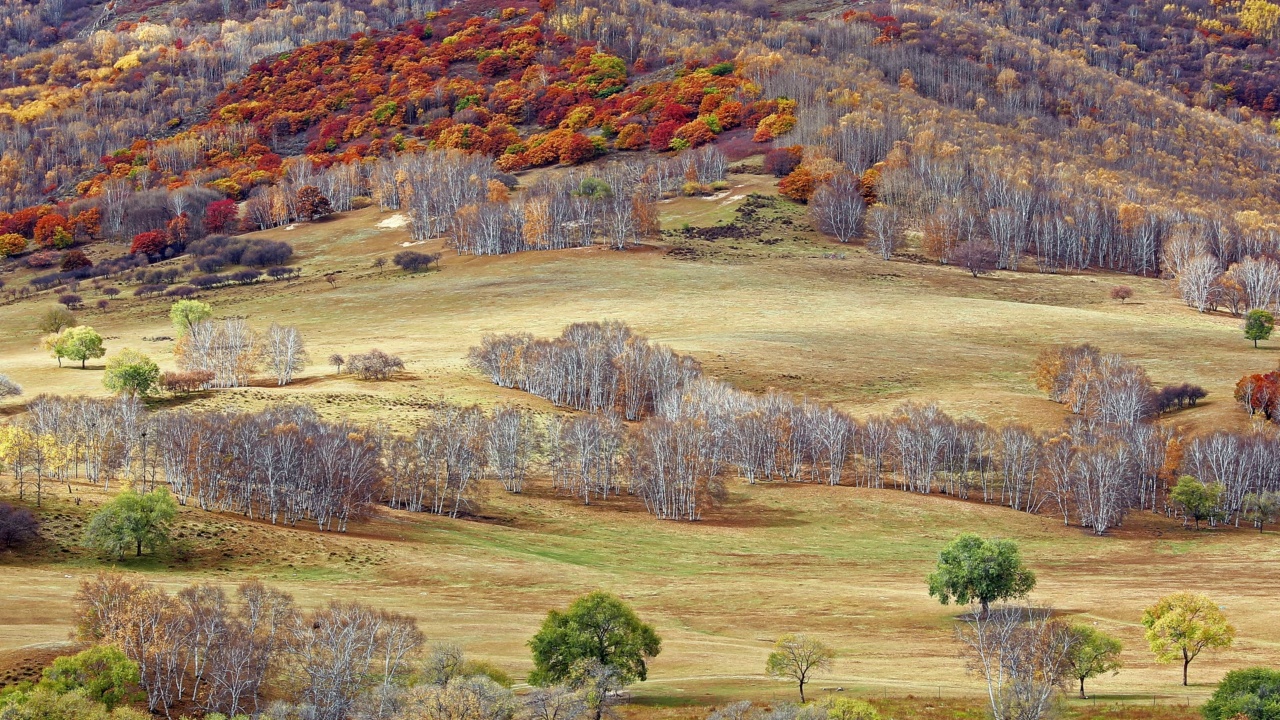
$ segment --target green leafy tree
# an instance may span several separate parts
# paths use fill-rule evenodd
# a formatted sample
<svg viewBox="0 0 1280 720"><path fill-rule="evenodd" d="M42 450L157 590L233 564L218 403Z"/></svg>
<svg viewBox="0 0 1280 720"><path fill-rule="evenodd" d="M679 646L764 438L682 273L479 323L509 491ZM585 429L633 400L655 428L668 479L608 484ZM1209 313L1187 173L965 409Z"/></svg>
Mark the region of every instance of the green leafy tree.
<svg viewBox="0 0 1280 720"><path fill-rule="evenodd" d="M997 539L986 540L974 534L966 533L958 537L942 550L936 570L928 577L929 595L937 597L944 606L953 602L960 604L980 602L982 615L986 615L992 602L1024 597L1036 586L1036 575L1023 564L1017 544L1009 540Z"/></svg>
<svg viewBox="0 0 1280 720"><path fill-rule="evenodd" d="M1184 518L1192 518L1197 530L1202 520L1210 520L1218 516L1222 495L1225 489L1219 484L1206 484L1189 475L1183 475L1178 480L1170 495L1171 500L1183 509Z"/></svg>
<svg viewBox="0 0 1280 720"><path fill-rule="evenodd" d="M1243 499L1243 511L1245 518L1254 524L1262 534L1266 523L1273 523L1280 514L1280 493L1272 492L1262 492L1260 493L1249 493Z"/></svg>
<svg viewBox="0 0 1280 720"><path fill-rule="evenodd" d="M818 640L802 634L787 634L777 640L771 653L766 660L766 671L771 676L792 679L798 683L801 704L805 702L804 687L814 673L821 670L829 670L835 657L835 651Z"/></svg>
<svg viewBox="0 0 1280 720"><path fill-rule="evenodd" d="M133 349L125 349L107 361L103 382L105 387L115 393L133 393L144 396L150 394L156 387L160 373L159 366L148 356Z"/></svg>
<svg viewBox="0 0 1280 720"><path fill-rule="evenodd" d="M1259 340L1267 340L1274 330L1275 322L1274 316L1270 312L1260 309L1249 310L1245 318L1244 333L1246 338L1252 340L1257 349Z"/></svg>
<svg viewBox="0 0 1280 720"><path fill-rule="evenodd" d="M210 305L200 301L187 299L175 302L171 307L169 315L175 331L179 337L186 334L192 326L199 322L211 318L213 313Z"/></svg>
<svg viewBox="0 0 1280 720"><path fill-rule="evenodd" d="M131 490L122 493L101 508L92 518L85 532L85 545L121 559L129 547L135 548L135 556L140 556L144 549L152 550L167 544L177 511L176 503L165 488L158 488L146 494L139 494Z"/></svg>
<svg viewBox="0 0 1280 720"><path fill-rule="evenodd" d="M652 627L641 621L631 608L619 599L605 592L597 591L576 599L565 612L550 610L537 634L529 641L535 668L528 678L531 684L544 686L566 682L571 677L576 662L593 659L615 670L621 683L626 684L647 679L646 659L654 657L661 651L661 640Z"/></svg>
<svg viewBox="0 0 1280 720"><path fill-rule="evenodd" d="M1115 673L1122 667L1120 656L1122 645L1118 639L1088 625L1074 625L1069 629L1073 637L1068 659L1071 675L1079 680L1080 697L1085 698L1085 680L1108 672Z"/></svg>
<svg viewBox="0 0 1280 720"><path fill-rule="evenodd" d="M1142 623L1146 629L1145 636L1158 662L1167 663L1181 658L1183 664L1183 686L1188 685L1188 666L1204 649L1229 647L1234 642L1235 630L1215 603L1205 595L1182 592L1166 596L1144 611Z"/></svg>
<svg viewBox="0 0 1280 720"><path fill-rule="evenodd" d="M91 327L85 326L74 326L65 328L61 332L46 339L46 345L61 366L63 358L81 362L82 370L86 367L87 360L100 358L106 355L102 336Z"/></svg>
<svg viewBox="0 0 1280 720"><path fill-rule="evenodd" d="M78 691L91 700L102 703L110 710L123 703L129 703L145 698L139 686L140 678L137 664L129 660L122 650L113 646L96 646L72 656L56 658L52 665L44 670L40 685L61 694Z"/></svg>
<svg viewBox="0 0 1280 720"><path fill-rule="evenodd" d="M1232 720L1238 718L1250 720L1280 720L1280 671L1267 668L1256 667L1228 672L1208 702L1201 708L1205 720Z"/></svg>

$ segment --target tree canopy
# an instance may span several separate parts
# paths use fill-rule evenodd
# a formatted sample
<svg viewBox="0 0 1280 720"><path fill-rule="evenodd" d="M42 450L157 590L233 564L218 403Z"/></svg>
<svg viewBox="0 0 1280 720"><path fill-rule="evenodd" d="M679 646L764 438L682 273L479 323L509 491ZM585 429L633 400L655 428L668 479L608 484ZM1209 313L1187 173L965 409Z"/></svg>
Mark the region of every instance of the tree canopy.
<svg viewBox="0 0 1280 720"><path fill-rule="evenodd" d="M124 349L107 361L103 382L106 388L116 393L133 393L144 396L150 394L155 388L160 376L159 366L148 356L134 349Z"/></svg>
<svg viewBox="0 0 1280 720"><path fill-rule="evenodd" d="M1224 488L1218 484L1206 484L1191 475L1183 475L1178 479L1177 483L1170 493L1170 499L1183 509L1184 518L1192 519L1198 530L1201 521L1213 519L1217 515Z"/></svg>
<svg viewBox="0 0 1280 720"><path fill-rule="evenodd" d="M1274 329L1275 321L1274 317L1270 312L1259 309L1255 309L1248 312L1245 319L1244 333L1246 338L1252 340L1256 349L1259 340L1265 340L1270 337Z"/></svg>
<svg viewBox="0 0 1280 720"><path fill-rule="evenodd" d="M176 516L177 508L176 504L166 489L158 488L146 494L139 494L131 490L125 491L103 506L92 518L85 532L85 544L120 559L129 547L135 548L135 556L140 556L144 549L153 550L168 543L172 523Z"/></svg>
<svg viewBox="0 0 1280 720"><path fill-rule="evenodd" d="M102 336L91 327L85 326L74 326L65 328L56 334L46 338L45 343L51 353L58 361L60 367L63 358L81 362L82 370L86 367L87 360L103 357L106 353Z"/></svg>
<svg viewBox="0 0 1280 720"><path fill-rule="evenodd" d="M1080 697L1085 698L1085 680L1109 672L1116 673L1121 667L1120 654L1123 646L1120 641L1104 632L1087 625L1077 625L1070 627L1073 639L1068 659L1072 676L1079 680Z"/></svg>
<svg viewBox="0 0 1280 720"><path fill-rule="evenodd" d="M798 683L801 704L805 702L804 687L814 672L821 670L829 670L835 657L835 651L818 640L802 634L787 634L777 640L771 653L766 660L766 670L770 676L793 679Z"/></svg>
<svg viewBox="0 0 1280 720"><path fill-rule="evenodd" d="M1018 547L1013 541L1001 539L986 540L974 534L966 533L953 540L940 554L937 568L928 578L929 593L943 604L979 602L985 615L992 602L1024 597L1036 586L1036 575L1024 565Z"/></svg>
<svg viewBox="0 0 1280 720"><path fill-rule="evenodd" d="M572 676L575 664L585 660L594 660L617 671L622 683L646 680L647 674L646 659L654 657L661 651L661 640L652 627L640 620L633 610L617 597L601 591L596 591L575 600L566 611L550 611L537 634L529 642L535 666L529 678L532 685L548 685L564 682Z"/></svg>
<svg viewBox="0 0 1280 720"><path fill-rule="evenodd" d="M209 304L195 300L179 300L172 305L169 313L171 321L178 336L186 334L193 325L212 317L212 309Z"/></svg>
<svg viewBox="0 0 1280 720"><path fill-rule="evenodd" d="M1181 658L1183 662L1183 686L1187 685L1188 665L1206 648L1227 648L1234 642L1235 630L1215 603L1205 595L1181 592L1166 596L1144 611L1142 623L1146 630L1145 636L1158 662L1167 663Z"/></svg>

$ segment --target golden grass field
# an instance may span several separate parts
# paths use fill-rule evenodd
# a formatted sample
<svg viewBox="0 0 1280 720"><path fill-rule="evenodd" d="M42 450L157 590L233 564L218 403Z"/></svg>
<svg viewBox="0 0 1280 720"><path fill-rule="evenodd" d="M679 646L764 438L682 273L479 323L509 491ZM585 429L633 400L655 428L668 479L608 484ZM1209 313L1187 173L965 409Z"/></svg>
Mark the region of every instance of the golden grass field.
<svg viewBox="0 0 1280 720"><path fill-rule="evenodd" d="M978 692L952 638L951 619L958 611L928 598L923 581L944 542L963 530L1016 538L1041 580L1034 597L1114 632L1125 641L1125 670L1090 682L1102 698L1141 704L1199 702L1228 668L1280 663L1280 546L1273 532L1183 530L1177 522L1136 514L1111 537L1096 538L1051 519L942 498L849 488L733 484L730 500L700 524L659 523L626 498L585 509L537 484L523 497L490 491L478 520L452 520L385 511L347 535L326 535L183 511L183 529L197 549L193 562L169 568L147 561L138 567L165 584L260 576L285 587L309 604L332 598L361 599L414 614L432 639L453 640L521 676L530 666L525 643L547 610L597 586L617 592L659 627L665 649L634 696L650 704L702 706L739 698L779 699L794 691L763 676L770 642L784 631L813 632L840 650L835 670L815 685L879 697L967 697ZM367 208L324 222L261 233L293 242L303 274L300 280L216 291L204 297L220 315L244 315L260 329L274 321L300 327L315 362L287 389L268 384L192 398L185 407L226 407L305 399L324 413L408 428L426 403L435 398L491 403L506 399L549 410L541 400L492 386L466 365L465 354L487 332L524 331L551 336L573 321L615 319L700 360L708 373L747 389L779 388L834 403L858 415L887 411L904 400L938 401L947 411L996 423L1017 420L1048 429L1061 421L1064 412L1035 390L1028 376L1032 360L1046 345L1087 342L1141 361L1156 382L1197 382L1211 393L1201 405L1166 420L1192 429L1245 426L1230 393L1239 376L1276 367L1276 341L1254 351L1233 317L1195 314L1176 299L1164 281L1098 274L1060 275L1002 272L976 280L961 270L905 261L881 262L857 247L839 247L797 226L771 225L772 245L748 239L710 242L667 236L660 245L621 253L598 248L487 258L446 255L442 271L413 276L369 265L409 241L407 230L378 228L389 215ZM101 566L73 546L81 523L100 495L81 485L82 506L57 498L47 524L55 540L34 555L0 557L0 650L65 639L72 620L69 599L79 577ZM1207 592L1221 603L1240 631L1236 646L1192 663L1193 688L1180 687L1178 667L1155 665L1141 638L1140 611L1163 593L1186 589ZM100 359L87 370L62 368L36 348L35 317L54 301L50 297L0 305L0 370L35 393L103 394ZM79 316L106 336L108 350L134 347L172 368L172 342L142 339L170 335L166 299L134 300L127 292L106 312L85 309ZM728 197L676 199L664 204L664 228L727 222L745 192L773 192L771 178L737 174ZM404 356L406 379L373 385L333 375L324 358L375 347ZM1136 299L1121 305L1106 297L1119 282L1136 288ZM664 251L669 244L692 248L698 259L676 259ZM321 278L340 271L335 288ZM100 296L84 286L87 303Z"/></svg>

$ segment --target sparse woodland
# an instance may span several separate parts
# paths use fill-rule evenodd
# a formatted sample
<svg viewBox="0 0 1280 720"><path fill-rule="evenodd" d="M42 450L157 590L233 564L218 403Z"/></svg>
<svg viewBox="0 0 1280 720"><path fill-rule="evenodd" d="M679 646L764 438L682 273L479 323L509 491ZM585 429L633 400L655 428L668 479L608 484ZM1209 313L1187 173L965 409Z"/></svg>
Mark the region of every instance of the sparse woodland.
<svg viewBox="0 0 1280 720"><path fill-rule="evenodd" d="M784 225L837 261L858 245L874 267L929 265L970 285L1042 281L1024 274L1109 275L1111 310L1135 311L1158 279L1189 320L1242 324L1243 342L1269 340L1280 300L1280 6L1268 0L1038 4L1030 2L863 3L789 15L760 0L319 0L306 2L41 0L0 4L0 281L5 304L60 303L38 319L42 349L79 371L106 355L111 399L51 394L0 377L0 399L33 394L0 423L0 465L9 502L0 503L0 552L27 552L42 539L43 508L77 484L165 505L145 528L104 504L84 536L132 536L153 562L177 513L230 516L336 543L371 520L479 527L487 502L553 498L554 507L689 523L728 517L740 492L791 483L940 496L1053 518L1095 544L1142 513L1168 526L1271 529L1280 518L1280 371L1259 362L1233 388L1242 430L1179 426L1210 393L1185 377L1157 387L1138 358L1080 343L1045 342L1021 379L1067 415L1056 428L951 415L926 396L863 414L775 388L751 393L620 321L573 322L552 338L516 331L485 333L457 367L502 402L420 401L411 427L335 416L301 398L260 407L197 404L212 396L249 397L255 384L288 393L313 362L302 327L220 314L198 299L218 294L332 291L334 308L361 282L422 284L470 263L633 256L653 248L679 259L667 203L705 204L702 241L716 242L735 177L761 177ZM256 579L229 590L202 582L173 592L125 576L99 575L79 587L77 639L120 651L131 703L152 713L297 719L603 720L663 643L620 599L594 592L549 615L532 648L537 689L517 697L506 674L445 644L430 648L412 616L338 600L309 610ZM999 719L1037 720L1052 713L1063 686L1119 669L1120 642L1027 600L1036 576L1024 572L1013 590L982 594L951 574L942 601L974 599L955 636ZM802 706L729 704L712 720L875 720L876 707L844 697L803 704L812 673L830 670L836 652L814 636L780 631L765 672L797 683ZM340 254L316 253L336 266L305 275L286 232L376 206L402 232L393 251L353 269ZM1182 593L1159 600L1141 619L1156 659L1189 665L1201 650L1229 648L1237 631L1209 598ZM73 314L161 297L174 299L172 343L172 369L79 322ZM304 381L342 383L370 396L417 372L413 357L383 352L366 337L327 358L335 373ZM0 718L37 717L39 702L101 702L106 717L133 718L87 682L55 697L53 672L11 704L0 694ZM1280 691L1274 676L1241 670L1207 707L1237 707ZM1015 544L999 540L1000 561L1022 566ZM984 553L982 538L962 536L955 545ZM457 302L423 290L413 302Z"/></svg>

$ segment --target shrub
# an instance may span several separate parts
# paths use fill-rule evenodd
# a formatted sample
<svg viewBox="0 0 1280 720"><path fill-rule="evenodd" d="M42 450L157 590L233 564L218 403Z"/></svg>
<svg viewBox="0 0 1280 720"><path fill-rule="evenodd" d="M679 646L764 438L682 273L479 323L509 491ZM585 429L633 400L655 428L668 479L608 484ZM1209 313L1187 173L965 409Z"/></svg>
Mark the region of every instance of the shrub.
<svg viewBox="0 0 1280 720"><path fill-rule="evenodd" d="M17 383L13 381L5 375L0 374L0 398L10 397L14 397L22 395L23 391L22 387Z"/></svg>
<svg viewBox="0 0 1280 720"><path fill-rule="evenodd" d="M186 394L208 388L215 377L213 371L201 370L192 370L183 372L165 372L160 375L159 386L166 392Z"/></svg>
<svg viewBox="0 0 1280 720"><path fill-rule="evenodd" d="M38 537L40 524L34 515L27 509L0 502L0 548L6 548L18 547L26 544Z"/></svg>
<svg viewBox="0 0 1280 720"><path fill-rule="evenodd" d="M27 257L26 262L27 266L34 269L40 269L52 267L60 261L61 257L61 253L51 250L44 250L33 254Z"/></svg>
<svg viewBox="0 0 1280 720"><path fill-rule="evenodd" d="M25 238L15 233L7 233L0 236L0 258L11 257L15 256L25 251L27 242Z"/></svg>
<svg viewBox="0 0 1280 720"><path fill-rule="evenodd" d="M790 174L799 166L803 159L803 147L797 145L770 150L765 153L763 162L765 170L776 177L781 178Z"/></svg>
<svg viewBox="0 0 1280 720"><path fill-rule="evenodd" d="M350 355L347 359L346 366L348 371L360 379L382 381L390 379L394 374L404 368L404 363L399 357L391 355L374 348L367 353Z"/></svg>
<svg viewBox="0 0 1280 720"><path fill-rule="evenodd" d="M1249 720L1280 720L1280 671L1267 668L1256 667L1228 672L1210 699L1202 708L1202 713L1206 720L1230 720L1234 718L1243 718Z"/></svg>
<svg viewBox="0 0 1280 720"><path fill-rule="evenodd" d="M73 271L82 268L90 268L94 266L92 262L81 250L71 250L64 255L60 267L62 271Z"/></svg>
<svg viewBox="0 0 1280 720"><path fill-rule="evenodd" d="M393 263L399 267L409 272L418 272L429 269L432 264L438 263L441 257L440 253L424 253L406 250L398 253L393 257Z"/></svg>
<svg viewBox="0 0 1280 720"><path fill-rule="evenodd" d="M1134 293L1133 289L1131 287L1124 285L1117 285L1112 288L1110 292L1111 299L1118 300L1122 303L1133 297Z"/></svg>

